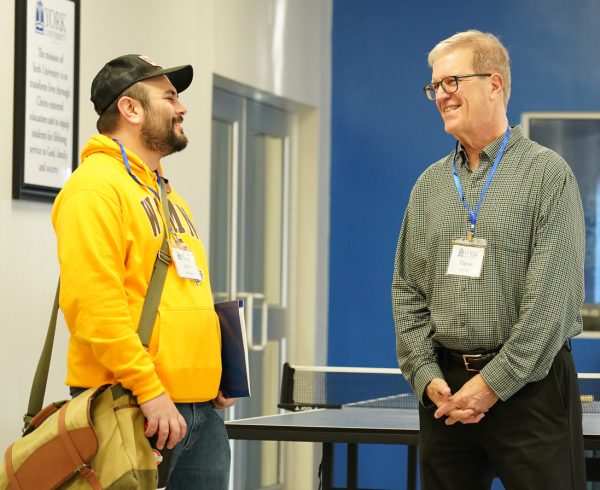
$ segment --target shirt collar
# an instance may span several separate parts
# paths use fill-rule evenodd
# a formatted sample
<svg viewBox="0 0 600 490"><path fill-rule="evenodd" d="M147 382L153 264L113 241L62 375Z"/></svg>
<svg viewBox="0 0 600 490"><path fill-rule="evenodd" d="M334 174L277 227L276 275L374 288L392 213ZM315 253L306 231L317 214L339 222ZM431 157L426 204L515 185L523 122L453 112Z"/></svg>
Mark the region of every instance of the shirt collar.
<svg viewBox="0 0 600 490"><path fill-rule="evenodd" d="M503 134L486 146L482 151L480 157L480 164L491 166L502 144L505 134ZM511 128L509 139L505 151L518 141L525 137L524 136L521 125L518 125ZM457 161L457 165L463 167L467 166L467 154L460 143L459 146Z"/></svg>

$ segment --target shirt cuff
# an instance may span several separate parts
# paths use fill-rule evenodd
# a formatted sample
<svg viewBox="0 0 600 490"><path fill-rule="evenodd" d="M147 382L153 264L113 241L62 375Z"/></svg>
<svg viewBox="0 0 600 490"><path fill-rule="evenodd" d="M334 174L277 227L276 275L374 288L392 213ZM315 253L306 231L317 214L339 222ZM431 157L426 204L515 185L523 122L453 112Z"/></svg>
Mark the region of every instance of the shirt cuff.
<svg viewBox="0 0 600 490"><path fill-rule="evenodd" d="M433 378L439 378L444 379L444 376L438 364L436 363L429 363L431 364L426 364L417 369L417 370L413 376L413 386L416 395L421 403L426 407L430 407L434 405L425 393L425 388Z"/></svg>
<svg viewBox="0 0 600 490"><path fill-rule="evenodd" d="M499 354L482 369L480 374L484 380L496 395L504 402L508 399L523 387L527 383L515 375L503 356Z"/></svg>

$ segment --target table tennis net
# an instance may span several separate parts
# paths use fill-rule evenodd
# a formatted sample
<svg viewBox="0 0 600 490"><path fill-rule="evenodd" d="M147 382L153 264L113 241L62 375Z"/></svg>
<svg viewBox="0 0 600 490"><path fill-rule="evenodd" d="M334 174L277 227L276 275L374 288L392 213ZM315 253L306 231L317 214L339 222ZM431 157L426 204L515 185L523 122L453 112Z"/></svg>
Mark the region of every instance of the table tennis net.
<svg viewBox="0 0 600 490"><path fill-rule="evenodd" d="M578 375L583 412L586 413L600 413L600 373L579 373Z"/></svg>
<svg viewBox="0 0 600 490"><path fill-rule="evenodd" d="M372 368L357 368L318 366L293 366L287 363L283 367L282 382L279 407L291 410L301 410L315 408L340 408L346 405L356 405L376 407L399 408L417 408L417 400L411 388L402 375L400 369Z"/></svg>
<svg viewBox="0 0 600 490"><path fill-rule="evenodd" d="M386 368L335 367L327 366L295 366L284 363L279 407L293 411L317 408L340 408L344 406L356 406L378 408L414 409L418 407L418 401L411 387L402 375L400 369ZM600 414L600 373L579 373L579 380L583 412Z"/></svg>

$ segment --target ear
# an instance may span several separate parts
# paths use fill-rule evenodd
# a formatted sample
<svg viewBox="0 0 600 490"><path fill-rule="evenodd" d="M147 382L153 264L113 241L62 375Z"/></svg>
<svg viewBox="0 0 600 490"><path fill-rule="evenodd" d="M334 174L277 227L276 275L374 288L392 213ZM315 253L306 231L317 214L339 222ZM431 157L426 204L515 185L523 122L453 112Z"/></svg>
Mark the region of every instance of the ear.
<svg viewBox="0 0 600 490"><path fill-rule="evenodd" d="M122 117L128 122L133 125L137 125L141 123L142 119L143 110L139 101L127 96L123 96L118 100L117 106Z"/></svg>
<svg viewBox="0 0 600 490"><path fill-rule="evenodd" d="M504 94L503 95L504 81L502 75L495 73L490 76L491 86L490 99L494 100L499 97L503 98Z"/></svg>

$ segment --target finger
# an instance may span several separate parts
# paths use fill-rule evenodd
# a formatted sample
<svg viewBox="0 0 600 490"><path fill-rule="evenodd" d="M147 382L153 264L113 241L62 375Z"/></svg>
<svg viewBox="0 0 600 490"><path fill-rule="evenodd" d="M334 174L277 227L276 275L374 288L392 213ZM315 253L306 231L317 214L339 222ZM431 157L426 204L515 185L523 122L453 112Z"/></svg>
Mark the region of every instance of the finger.
<svg viewBox="0 0 600 490"><path fill-rule="evenodd" d="M169 430L167 442L167 448L172 449L181 439L181 429L180 425L179 416L169 421Z"/></svg>
<svg viewBox="0 0 600 490"><path fill-rule="evenodd" d="M447 415L454 410L460 410L460 408L456 403L450 402L446 402L439 406L437 410L435 411L434 416L437 420L445 415Z"/></svg>
<svg viewBox="0 0 600 490"><path fill-rule="evenodd" d="M145 426L144 425L145 433L146 437L151 437L156 433L158 425L157 422L155 418L151 418L150 420L146 419Z"/></svg>
<svg viewBox="0 0 600 490"><path fill-rule="evenodd" d="M446 424L448 425L452 425L457 421L462 423L463 424L472 424L479 423L484 416L484 415L485 414L482 413L478 414L473 414L469 416L468 416L452 417L454 421L452 423L448 423L448 419L446 420Z"/></svg>
<svg viewBox="0 0 600 490"><path fill-rule="evenodd" d="M478 423L479 422L485 417L485 413L481 413L477 415L474 415L474 423Z"/></svg>
<svg viewBox="0 0 600 490"><path fill-rule="evenodd" d="M442 397L447 398L451 396L451 392L450 388L446 385L445 385L438 388L438 392Z"/></svg>
<svg viewBox="0 0 600 490"><path fill-rule="evenodd" d="M446 416L453 419L457 421L463 422L472 419L474 413L471 409L466 409L454 408L446 413Z"/></svg>
<svg viewBox="0 0 600 490"><path fill-rule="evenodd" d="M163 449L169 437L169 423L163 423L159 425L158 429L156 432L157 437L157 441L156 445L159 450Z"/></svg>

